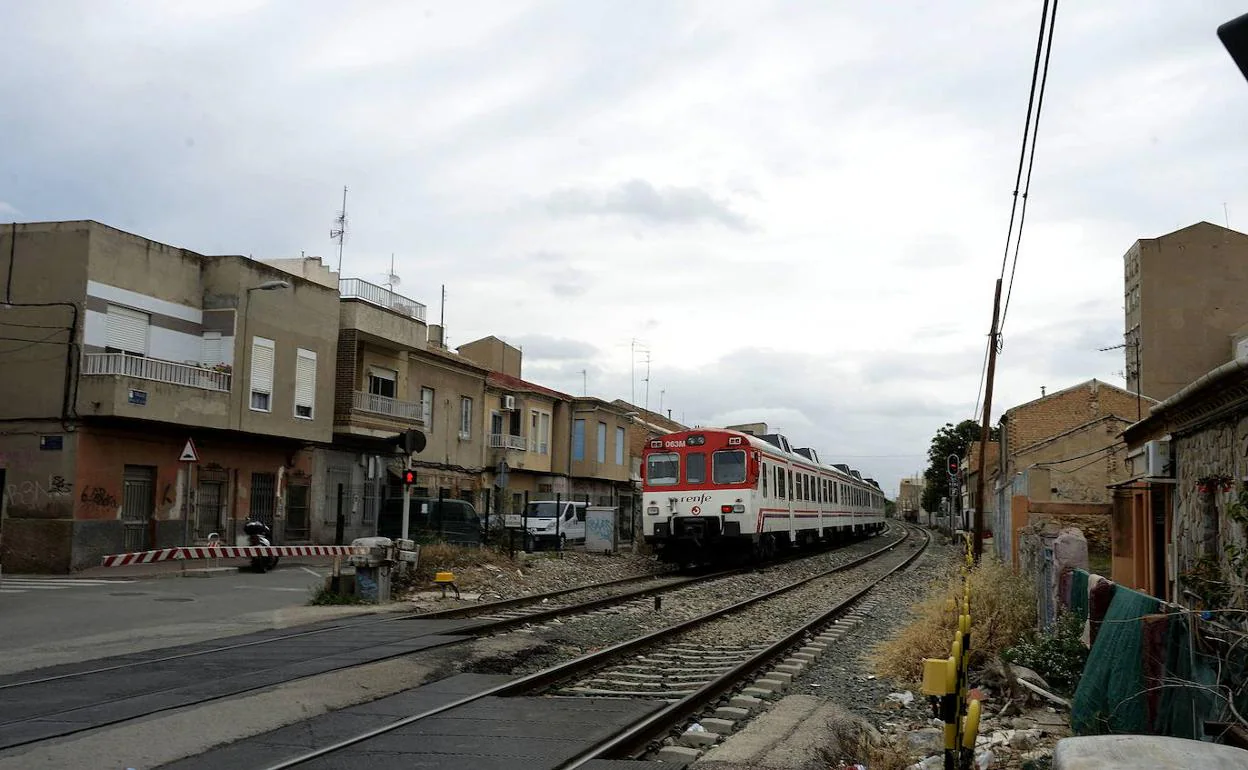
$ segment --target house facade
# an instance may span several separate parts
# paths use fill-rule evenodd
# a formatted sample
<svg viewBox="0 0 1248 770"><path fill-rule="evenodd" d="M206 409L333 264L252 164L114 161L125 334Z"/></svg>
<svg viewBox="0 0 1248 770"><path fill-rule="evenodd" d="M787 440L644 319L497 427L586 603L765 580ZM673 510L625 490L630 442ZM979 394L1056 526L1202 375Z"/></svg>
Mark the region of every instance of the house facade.
<svg viewBox="0 0 1248 770"><path fill-rule="evenodd" d="M198 542L212 532L233 540L248 517L264 520L280 538L295 540L310 537L312 467L308 447L331 439L338 293L324 284L245 257L203 255L159 243L90 221L14 224L0 232L0 248L12 257L4 336L26 340L3 351L5 376L0 382L0 489L4 490L0 520L3 532L0 560L5 570L61 572L98 564L103 554Z"/></svg>

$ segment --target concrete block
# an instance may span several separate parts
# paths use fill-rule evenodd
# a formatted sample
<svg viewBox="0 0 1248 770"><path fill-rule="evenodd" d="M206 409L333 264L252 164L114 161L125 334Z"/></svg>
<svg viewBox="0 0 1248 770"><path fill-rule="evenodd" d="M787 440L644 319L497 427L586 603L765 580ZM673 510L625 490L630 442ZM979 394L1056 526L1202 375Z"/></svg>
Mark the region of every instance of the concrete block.
<svg viewBox="0 0 1248 770"><path fill-rule="evenodd" d="M819 655L826 651L828 645L824 644L810 644L800 648L800 652L813 654L815 655Z"/></svg>
<svg viewBox="0 0 1248 770"><path fill-rule="evenodd" d="M713 733L723 736L731 734L734 731L736 723L734 720L717 718L700 719L700 724L707 730Z"/></svg>
<svg viewBox="0 0 1248 770"><path fill-rule="evenodd" d="M787 684L791 684L794 675L791 673L778 670L774 670L767 673L765 678L771 680L783 682Z"/></svg>
<svg viewBox="0 0 1248 770"><path fill-rule="evenodd" d="M812 663L816 660L817 656L813 654L804 652L793 653L791 657L796 660L808 663Z"/></svg>
<svg viewBox="0 0 1248 770"><path fill-rule="evenodd" d="M787 681L782 681L777 679L765 678L755 681L754 687L776 693L787 691L789 684Z"/></svg>
<svg viewBox="0 0 1248 770"><path fill-rule="evenodd" d="M682 746L665 746L659 752L658 759L663 762L668 762L680 764L687 764L692 762L697 759L701 754L701 750Z"/></svg>
<svg viewBox="0 0 1248 770"><path fill-rule="evenodd" d="M720 719L736 721L747 719L750 715L750 710L747 708L742 708L734 706L718 707L715 712L715 717Z"/></svg>
<svg viewBox="0 0 1248 770"><path fill-rule="evenodd" d="M714 732L706 731L696 731L688 730L680 736L679 740L686 746L696 748L703 748L715 745L719 740L720 736Z"/></svg>
<svg viewBox="0 0 1248 770"><path fill-rule="evenodd" d="M785 660L783 663L776 666L776 670L787 672L797 676L802 673L806 666L806 662L790 658Z"/></svg>
<svg viewBox="0 0 1248 770"><path fill-rule="evenodd" d="M738 695L730 699L730 706L737 708L746 709L752 711L762 707L763 701L756 697L745 695Z"/></svg>
<svg viewBox="0 0 1248 770"><path fill-rule="evenodd" d="M741 695L745 697L749 697L758 700L775 697L777 694L775 691L754 686L743 688Z"/></svg>

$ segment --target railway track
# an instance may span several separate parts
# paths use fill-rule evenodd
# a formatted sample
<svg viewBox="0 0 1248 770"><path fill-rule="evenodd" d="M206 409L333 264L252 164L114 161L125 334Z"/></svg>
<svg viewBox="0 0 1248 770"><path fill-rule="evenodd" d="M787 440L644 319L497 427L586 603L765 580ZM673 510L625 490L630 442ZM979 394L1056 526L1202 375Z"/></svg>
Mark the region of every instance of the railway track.
<svg viewBox="0 0 1248 770"><path fill-rule="evenodd" d="M688 586L753 571L751 566L710 573L641 575L499 601L421 613L326 622L292 631L267 632L80 664L74 664L0 677L0 751L24 746L245 693L307 677L467 641L472 638L546 620L614 608ZM798 554L785 562L818 553Z"/></svg>
<svg viewBox="0 0 1248 770"><path fill-rule="evenodd" d="M523 677L449 700L338 741L267 766L265 770L282 770L295 767L336 767L350 761L351 753L379 751L370 741L385 745L389 734L408 736L420 731L418 723L485 699L540 695L555 701L573 701L579 698L646 698L667 704L637 722L598 741L557 767L579 767L596 759L641 757L651 749L653 742L724 695L738 688L745 680L860 603L877 585L921 556L931 539L925 531L907 527L905 536L853 561L680 622ZM870 583L835 605L764 644L737 647L681 642L681 636L726 617L880 558L918 534L925 541ZM691 664L684 674L668 670L683 661ZM797 652L793 660L802 661L812 653Z"/></svg>

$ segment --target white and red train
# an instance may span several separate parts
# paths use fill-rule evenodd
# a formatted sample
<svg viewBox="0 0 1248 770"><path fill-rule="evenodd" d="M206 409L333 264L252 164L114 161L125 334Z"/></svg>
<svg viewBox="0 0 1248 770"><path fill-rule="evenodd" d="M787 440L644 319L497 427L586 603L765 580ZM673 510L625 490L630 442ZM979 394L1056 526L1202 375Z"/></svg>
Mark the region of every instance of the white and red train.
<svg viewBox="0 0 1248 770"><path fill-rule="evenodd" d="M824 465L812 449L792 448L786 438L778 434L755 435L731 429L694 429L651 439L643 453L643 536L663 561L682 563L733 555L750 555L766 559L793 545L806 546L820 541L831 542L876 534L885 527L885 498L878 484L845 465Z"/></svg>

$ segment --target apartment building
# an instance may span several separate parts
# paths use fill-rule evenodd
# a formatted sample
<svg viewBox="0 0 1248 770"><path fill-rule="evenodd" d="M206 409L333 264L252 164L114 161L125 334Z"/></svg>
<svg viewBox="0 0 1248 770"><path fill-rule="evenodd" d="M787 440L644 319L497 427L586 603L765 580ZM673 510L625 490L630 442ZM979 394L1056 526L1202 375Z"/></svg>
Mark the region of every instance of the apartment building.
<svg viewBox="0 0 1248 770"><path fill-rule="evenodd" d="M0 250L7 258L4 310L0 312L4 377L0 378L0 525L3 529L0 563L6 571L64 571L98 564L102 554L192 543L214 532L232 540L248 517L268 521L281 539L296 540L310 536L312 470L307 447L332 438L338 292L321 282L241 256L209 256L162 244L91 221L14 224L0 232Z"/></svg>
<svg viewBox="0 0 1248 770"><path fill-rule="evenodd" d="M1127 389L1160 402L1225 361L1227 356L1248 355L1248 346L1235 353L1233 346L1244 337L1244 325L1248 318L1248 235L1204 221L1158 237L1136 241L1124 255L1125 353ZM1137 420L1147 416L1147 407L1129 415Z"/></svg>
<svg viewBox="0 0 1248 770"><path fill-rule="evenodd" d="M571 441L569 463L569 474L571 478L571 493L578 498L587 498L595 504L618 506L623 510L633 510L635 494L631 480L632 464L628 438L628 432L634 418L640 416L637 412L595 397L583 396L571 398Z"/></svg>

